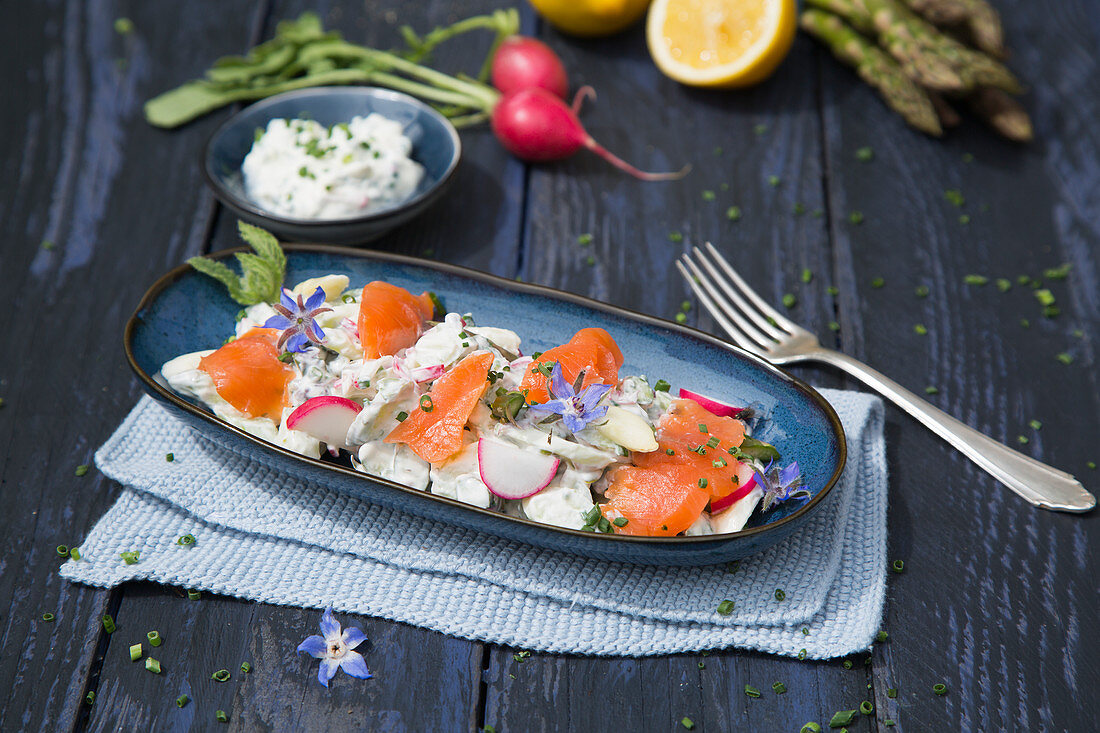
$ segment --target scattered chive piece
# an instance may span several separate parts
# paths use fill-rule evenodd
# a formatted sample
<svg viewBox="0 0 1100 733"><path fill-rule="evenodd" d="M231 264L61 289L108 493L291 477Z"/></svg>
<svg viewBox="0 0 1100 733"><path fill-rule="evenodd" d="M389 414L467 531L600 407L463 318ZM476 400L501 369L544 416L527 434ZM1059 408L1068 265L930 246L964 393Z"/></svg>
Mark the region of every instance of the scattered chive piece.
<svg viewBox="0 0 1100 733"><path fill-rule="evenodd" d="M120 553L120 556L128 566L139 563L140 551L126 551Z"/></svg>
<svg viewBox="0 0 1100 733"><path fill-rule="evenodd" d="M830 321L827 325L830 331L837 332L840 330L840 324L835 321Z"/></svg>
<svg viewBox="0 0 1100 733"><path fill-rule="evenodd" d="M831 296L835 296L839 294L839 289L835 285L831 285L826 288L826 292Z"/></svg>
<svg viewBox="0 0 1100 733"><path fill-rule="evenodd" d="M864 665L869 667L872 663L872 658L869 656L864 659Z"/></svg>
<svg viewBox="0 0 1100 733"><path fill-rule="evenodd" d="M701 670L705 669L705 663L701 660L697 662L697 667L700 671Z"/></svg>
<svg viewBox="0 0 1100 733"><path fill-rule="evenodd" d="M717 613L720 615L727 616L731 614L734 609L734 601L727 599L721 601L717 608Z"/></svg>
<svg viewBox="0 0 1100 733"><path fill-rule="evenodd" d="M821 218L825 211L821 208L815 208L811 213L812 216L816 218Z"/></svg>
<svg viewBox="0 0 1100 733"><path fill-rule="evenodd" d="M971 153L964 153L962 157L962 162L966 163L970 163L974 161L974 155Z"/></svg>
<svg viewBox="0 0 1100 733"><path fill-rule="evenodd" d="M152 630L147 633L147 638L151 646L156 647L161 646L163 639L157 630Z"/></svg>
<svg viewBox="0 0 1100 733"><path fill-rule="evenodd" d="M857 711L853 709L854 710L839 711L833 714L829 724L830 728L839 728L851 724L855 717Z"/></svg>
<svg viewBox="0 0 1100 733"><path fill-rule="evenodd" d="M1076 338L1084 338L1084 331L1081 329L1074 329L1072 333Z"/></svg>
<svg viewBox="0 0 1100 733"><path fill-rule="evenodd" d="M160 663L159 661L155 659L150 657L145 659L145 668L149 671L155 674L160 674L161 670Z"/></svg>
<svg viewBox="0 0 1100 733"><path fill-rule="evenodd" d="M821 733L822 730L820 725L817 723L812 721L804 724L798 733Z"/></svg>
<svg viewBox="0 0 1100 733"><path fill-rule="evenodd" d="M1094 470L1098 467L1095 461L1090 460L1086 462L1086 465L1089 469Z"/></svg>
<svg viewBox="0 0 1100 733"><path fill-rule="evenodd" d="M892 719L886 719L883 724L887 727L893 727L896 725L896 721Z"/></svg>
<svg viewBox="0 0 1100 733"><path fill-rule="evenodd" d="M661 391L668 392L670 389L670 383L663 379L658 379L654 386L654 391Z"/></svg>
<svg viewBox="0 0 1100 733"><path fill-rule="evenodd" d="M1042 313L1044 317L1049 318L1053 318L1057 317L1060 313L1060 309L1056 306L1044 306Z"/></svg>
<svg viewBox="0 0 1100 733"><path fill-rule="evenodd" d="M927 386L924 390L926 394L933 395L939 394L939 389L934 386Z"/></svg>
<svg viewBox="0 0 1100 733"><path fill-rule="evenodd" d="M964 281L966 285L983 286L989 282L989 278L985 276L976 274L969 274L964 277Z"/></svg>
<svg viewBox="0 0 1100 733"><path fill-rule="evenodd" d="M739 561L731 561L726 563L725 569L726 573L731 574L736 573L739 569L740 565Z"/></svg>
<svg viewBox="0 0 1100 733"><path fill-rule="evenodd" d="M44 612L41 617L43 622L53 622L56 617L54 613L50 612Z"/></svg>
<svg viewBox="0 0 1100 733"><path fill-rule="evenodd" d="M777 187L780 183L780 178L775 175L770 175L767 180L769 185L773 187Z"/></svg>
<svg viewBox="0 0 1100 733"><path fill-rule="evenodd" d="M678 243L683 241L683 234L677 231L673 231L668 234L669 241Z"/></svg>
<svg viewBox="0 0 1100 733"><path fill-rule="evenodd" d="M925 335L929 332L926 326L920 323L914 324L914 332L920 335Z"/></svg>
<svg viewBox="0 0 1100 733"><path fill-rule="evenodd" d="M618 517L612 520L612 524L617 527L625 527L628 523L628 519L624 517Z"/></svg>
<svg viewBox="0 0 1100 733"><path fill-rule="evenodd" d="M888 638L888 633L883 630L879 630L876 635L876 640L879 642L885 642Z"/></svg>
<svg viewBox="0 0 1100 733"><path fill-rule="evenodd" d="M115 20L113 26L116 33L120 35L127 35L133 32L134 28L134 23L128 18L124 17L120 17Z"/></svg>
<svg viewBox="0 0 1100 733"><path fill-rule="evenodd" d="M691 311L691 302L687 300L682 301L680 308L684 313Z"/></svg>
<svg viewBox="0 0 1100 733"><path fill-rule="evenodd" d="M697 426L700 433L704 433L705 434L709 432L708 429L707 425L704 423L698 423Z"/></svg>
<svg viewBox="0 0 1100 733"><path fill-rule="evenodd" d="M786 596L785 597L785 593L782 589L778 588L774 591L774 596L777 601L784 601Z"/></svg>
<svg viewBox="0 0 1100 733"><path fill-rule="evenodd" d="M733 221L739 221L742 217L742 209L738 206L734 205L727 208L726 212L726 216L728 220Z"/></svg>
<svg viewBox="0 0 1100 733"><path fill-rule="evenodd" d="M874 156L873 149L868 146L867 146L856 149L855 156L860 162L868 162L872 160Z"/></svg>
<svg viewBox="0 0 1100 733"><path fill-rule="evenodd" d="M703 200L708 201L714 201L716 198L716 193L712 190L705 190L701 193Z"/></svg>
<svg viewBox="0 0 1100 733"><path fill-rule="evenodd" d="M1011 281L1005 278L999 278L995 280L996 287L999 291L1003 293L1011 289L1012 285Z"/></svg>
<svg viewBox="0 0 1100 733"><path fill-rule="evenodd" d="M807 655L807 649L803 648L799 650L797 657L800 661L805 659Z"/></svg>
<svg viewBox="0 0 1100 733"><path fill-rule="evenodd" d="M843 665L844 669L848 670L852 669L852 664L851 660L844 660Z"/></svg>
<svg viewBox="0 0 1100 733"><path fill-rule="evenodd" d="M947 693L947 686L943 683L936 683L933 687L933 692L937 695L942 696Z"/></svg>
<svg viewBox="0 0 1100 733"><path fill-rule="evenodd" d="M222 682L228 681L231 677L230 672L226 669L221 669L213 673L212 677L215 681Z"/></svg>
<svg viewBox="0 0 1100 733"><path fill-rule="evenodd" d="M587 246L591 244L593 240L592 234L588 233L583 233L578 236L577 239L578 244L582 246Z"/></svg>
<svg viewBox="0 0 1100 733"><path fill-rule="evenodd" d="M708 480L705 478L699 478L698 483L699 487L704 489L706 488L708 484Z"/></svg>
<svg viewBox="0 0 1100 733"><path fill-rule="evenodd" d="M759 123L754 126L754 133L759 136L767 132L768 127L765 123Z"/></svg>
<svg viewBox="0 0 1100 733"><path fill-rule="evenodd" d="M811 282L813 278L813 272L808 268L803 268L801 275L802 282L807 284Z"/></svg>
<svg viewBox="0 0 1100 733"><path fill-rule="evenodd" d="M667 449L666 450L666 454L672 456L670 455L675 455L675 453L674 449L669 448Z"/></svg>
<svg viewBox="0 0 1100 733"><path fill-rule="evenodd" d="M131 662L139 660L142 656L142 645L140 643L129 646L129 654Z"/></svg>
<svg viewBox="0 0 1100 733"><path fill-rule="evenodd" d="M62 557L66 557L70 555L70 550L68 546L64 545L58 545L56 548L56 552L58 556Z"/></svg>
<svg viewBox="0 0 1100 733"><path fill-rule="evenodd" d="M189 533L179 537L176 541L176 544L182 546L192 546L196 544L196 538L191 534Z"/></svg>
<svg viewBox="0 0 1100 733"><path fill-rule="evenodd" d="M801 202L797 202L793 205L792 210L795 215L801 215L805 213L805 206Z"/></svg>
<svg viewBox="0 0 1100 733"><path fill-rule="evenodd" d="M916 296L920 298L925 298L929 296L930 290L927 285L920 285L915 288L915 292Z"/></svg>
<svg viewBox="0 0 1100 733"><path fill-rule="evenodd" d="M893 561L892 568L895 573L900 573L904 572L905 564L903 560L898 559Z"/></svg>
<svg viewBox="0 0 1100 733"><path fill-rule="evenodd" d="M788 690L782 682L776 681L772 686L773 691L777 694L783 694Z"/></svg>
<svg viewBox="0 0 1100 733"><path fill-rule="evenodd" d="M694 729L695 725L693 721L688 717L686 716L681 719L680 723L682 727L688 730Z"/></svg>
<svg viewBox="0 0 1100 733"><path fill-rule="evenodd" d="M963 225L968 225L971 220L970 214L960 214L958 218L959 223Z"/></svg>
<svg viewBox="0 0 1100 733"><path fill-rule="evenodd" d="M860 712L865 715L869 715L873 713L874 709L873 704L869 701L864 700L860 705Z"/></svg>
<svg viewBox="0 0 1100 733"><path fill-rule="evenodd" d="M89 691L84 698L87 705L93 705L95 698L95 691Z"/></svg>
<svg viewBox="0 0 1100 733"><path fill-rule="evenodd" d="M49 240L43 240L40 245L41 248L45 250L52 250L55 246L53 242Z"/></svg>
<svg viewBox="0 0 1100 733"><path fill-rule="evenodd" d="M787 308L791 308L795 306L797 302L796 296L790 293L788 293L783 295L782 300L783 305Z"/></svg>
<svg viewBox="0 0 1100 733"><path fill-rule="evenodd" d="M707 447L714 448L718 447L720 440L716 436L712 436L705 444ZM722 466L726 465L724 459L718 459L722 461Z"/></svg>
<svg viewBox="0 0 1100 733"><path fill-rule="evenodd" d="M1074 360L1072 355L1067 352L1058 353L1055 358L1060 362L1066 365L1071 364Z"/></svg>
<svg viewBox="0 0 1100 733"><path fill-rule="evenodd" d="M434 410L434 403L430 395L425 394L421 396L419 403L420 409L428 414Z"/></svg>
<svg viewBox="0 0 1100 733"><path fill-rule="evenodd" d="M1041 429L1042 425L1040 421L1036 419L1032 419L1028 423L1030 427L1037 431Z"/></svg>
<svg viewBox="0 0 1100 733"><path fill-rule="evenodd" d="M871 287L876 289L880 289L884 286L885 282L884 278L880 276L881 277L876 277L871 280Z"/></svg>
<svg viewBox="0 0 1100 733"><path fill-rule="evenodd" d="M400 411L396 416L397 422L402 422L408 418L408 413L404 411Z"/></svg>
<svg viewBox="0 0 1100 733"><path fill-rule="evenodd" d="M190 700L189 695L183 694L176 699L176 704L178 708L183 708Z"/></svg>
<svg viewBox="0 0 1100 733"><path fill-rule="evenodd" d="M590 266L594 266L596 263L596 258L592 255L587 256L585 261L586 265Z"/></svg>
<svg viewBox="0 0 1100 733"><path fill-rule="evenodd" d="M848 216L849 222L855 225L859 225L864 221L864 217L863 213L857 210L858 211L852 211Z"/></svg>
<svg viewBox="0 0 1100 733"><path fill-rule="evenodd" d="M888 688L886 692L888 698L892 698L892 699L897 697L898 691L896 688Z"/></svg>
<svg viewBox="0 0 1100 733"><path fill-rule="evenodd" d="M105 632L109 634L114 632L116 630L116 626L113 618L109 615L104 615L102 618L102 624Z"/></svg>
<svg viewBox="0 0 1100 733"><path fill-rule="evenodd" d="M217 710L215 713L215 717L218 722L224 723L228 722L228 717L224 710Z"/></svg>
<svg viewBox="0 0 1100 733"><path fill-rule="evenodd" d="M1020 320L1020 323L1021 327L1028 328L1030 327L1030 323L1029 319L1024 318Z"/></svg>
<svg viewBox="0 0 1100 733"><path fill-rule="evenodd" d="M75 561L79 561L81 557L81 554L78 548L75 547L70 549L69 554L70 558Z"/></svg>
<svg viewBox="0 0 1100 733"><path fill-rule="evenodd" d="M760 698L761 694L759 690L751 685L746 684L744 687L744 691L747 696L754 698Z"/></svg>
<svg viewBox="0 0 1100 733"><path fill-rule="evenodd" d="M948 202L957 207L960 207L965 204L965 198L959 189L948 189L944 191L944 197Z"/></svg>
<svg viewBox="0 0 1100 733"><path fill-rule="evenodd" d="M1065 280L1068 276L1071 266L1068 262L1056 268L1049 268L1044 270L1043 275L1045 278L1053 280Z"/></svg>
<svg viewBox="0 0 1100 733"><path fill-rule="evenodd" d="M685 323L687 318L685 313L681 312L677 312L675 316L675 321L682 324Z"/></svg>
<svg viewBox="0 0 1100 733"><path fill-rule="evenodd" d="M165 454L165 460L168 462L174 462L175 456L174 458L174 453L170 452Z"/></svg>
<svg viewBox="0 0 1100 733"><path fill-rule="evenodd" d="M801 631L803 635L809 635L809 629L806 627L802 627Z"/></svg>
<svg viewBox="0 0 1100 733"><path fill-rule="evenodd" d="M1027 444L1030 442L1028 437L1023 435L1017 435L1017 442L1022 445Z"/></svg>
<svg viewBox="0 0 1100 733"><path fill-rule="evenodd" d="M77 466L74 472L77 477L81 477L87 474L89 470L89 466L86 464L82 464Z"/></svg>
<svg viewBox="0 0 1100 733"><path fill-rule="evenodd" d="M718 156L722 155L723 149L721 146L716 146L713 150L713 155Z"/></svg>
<svg viewBox="0 0 1100 733"><path fill-rule="evenodd" d="M188 599L193 601L201 599L201 592L197 590L188 590L187 595Z"/></svg>

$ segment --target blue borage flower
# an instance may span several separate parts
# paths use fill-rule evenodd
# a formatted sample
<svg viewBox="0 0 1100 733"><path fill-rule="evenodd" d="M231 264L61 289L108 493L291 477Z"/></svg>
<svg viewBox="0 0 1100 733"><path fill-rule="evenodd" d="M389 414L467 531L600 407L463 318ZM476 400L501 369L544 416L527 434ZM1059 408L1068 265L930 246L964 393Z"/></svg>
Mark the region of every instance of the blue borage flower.
<svg viewBox="0 0 1100 733"><path fill-rule="evenodd" d="M560 363L555 363L551 373L548 390L553 399L545 403L530 405L528 409L531 413L556 415L560 416L566 428L573 433L578 432L594 421L604 417L608 410L607 406L596 406L611 388L609 384L592 384L580 391L585 374L583 369L572 386L565 380Z"/></svg>
<svg viewBox="0 0 1100 733"><path fill-rule="evenodd" d="M802 488L802 479L797 461L793 462L784 468L773 467L774 462L770 462L763 472L758 472L755 476L758 483L764 488L765 492L762 500L761 511L766 511L773 506L790 499L807 500L812 495L809 490Z"/></svg>
<svg viewBox="0 0 1100 733"><path fill-rule="evenodd" d="M323 614L320 623L321 635L313 635L306 638L297 648L297 653L306 653L321 660L318 672L318 681L326 687L339 668L349 675L361 679L368 679L372 677L361 654L353 650L367 639L365 635L357 626L341 631L341 624L334 619L332 607L327 607Z"/></svg>
<svg viewBox="0 0 1100 733"><path fill-rule="evenodd" d="M321 313L333 310L323 306L326 297L324 290L318 286L314 293L304 303L301 294L294 298L288 289L282 289L279 303L272 306L278 315L272 316L263 324L263 328L275 328L281 331L277 345L277 349L285 347L288 352L303 352L309 343L321 344L324 339L324 333L314 318Z"/></svg>

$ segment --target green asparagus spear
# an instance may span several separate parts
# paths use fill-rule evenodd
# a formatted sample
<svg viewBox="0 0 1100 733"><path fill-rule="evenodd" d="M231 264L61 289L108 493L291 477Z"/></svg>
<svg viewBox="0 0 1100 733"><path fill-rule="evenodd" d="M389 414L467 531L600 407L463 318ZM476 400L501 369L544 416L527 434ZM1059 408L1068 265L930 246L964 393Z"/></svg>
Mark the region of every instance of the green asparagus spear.
<svg viewBox="0 0 1100 733"><path fill-rule="evenodd" d="M986 87L978 89L968 99L971 109L997 132L1008 139L1018 142L1030 142L1034 135L1031 121L1024 107L1013 97L1000 90Z"/></svg>
<svg viewBox="0 0 1100 733"><path fill-rule="evenodd" d="M856 69L862 79L877 89L886 103L897 112L912 126L933 136L941 136L942 129L934 107L927 94L906 75L898 64L871 41L847 25L837 15L817 9L807 9L800 15L800 24L804 30L827 44L838 59Z"/></svg>

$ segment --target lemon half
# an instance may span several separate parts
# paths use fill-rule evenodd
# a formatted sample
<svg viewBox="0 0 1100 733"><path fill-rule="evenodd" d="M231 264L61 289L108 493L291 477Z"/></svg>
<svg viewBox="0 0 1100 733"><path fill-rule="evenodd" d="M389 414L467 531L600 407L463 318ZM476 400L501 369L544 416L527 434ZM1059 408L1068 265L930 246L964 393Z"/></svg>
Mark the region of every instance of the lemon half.
<svg viewBox="0 0 1100 733"><path fill-rule="evenodd" d="M609 35L624 29L642 17L645 12L650 0L530 0L531 4L542 17L563 32L578 36L589 37Z"/></svg>
<svg viewBox="0 0 1100 733"><path fill-rule="evenodd" d="M787 54L795 37L797 22L796 0L654 0L647 16L647 43L654 62L665 75L684 84L703 87L738 87L757 83L771 74Z"/></svg>

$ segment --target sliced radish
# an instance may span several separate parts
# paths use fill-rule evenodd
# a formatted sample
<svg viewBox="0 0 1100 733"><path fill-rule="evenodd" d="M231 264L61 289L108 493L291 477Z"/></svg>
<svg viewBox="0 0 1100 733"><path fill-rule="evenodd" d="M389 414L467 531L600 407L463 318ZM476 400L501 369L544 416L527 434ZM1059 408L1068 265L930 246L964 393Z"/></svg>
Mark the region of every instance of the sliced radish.
<svg viewBox="0 0 1100 733"><path fill-rule="evenodd" d="M740 463L738 469L739 486L727 496L711 501L711 513L716 514L728 508L747 495L757 486L754 469L748 464L744 463Z"/></svg>
<svg viewBox="0 0 1100 733"><path fill-rule="evenodd" d="M679 398L695 401L708 411L717 416L738 418L744 408L734 407L692 391L680 387L679 394Z"/></svg>
<svg viewBox="0 0 1100 733"><path fill-rule="evenodd" d="M505 499L522 499L535 495L551 482L561 462L557 457L524 449L493 439L481 438L478 443L478 461L481 480L492 493Z"/></svg>
<svg viewBox="0 0 1100 733"><path fill-rule="evenodd" d="M347 398L336 396L319 396L307 400L288 416L285 424L288 429L301 431L325 443L331 447L346 447L347 433L353 421L362 408L357 402Z"/></svg>

